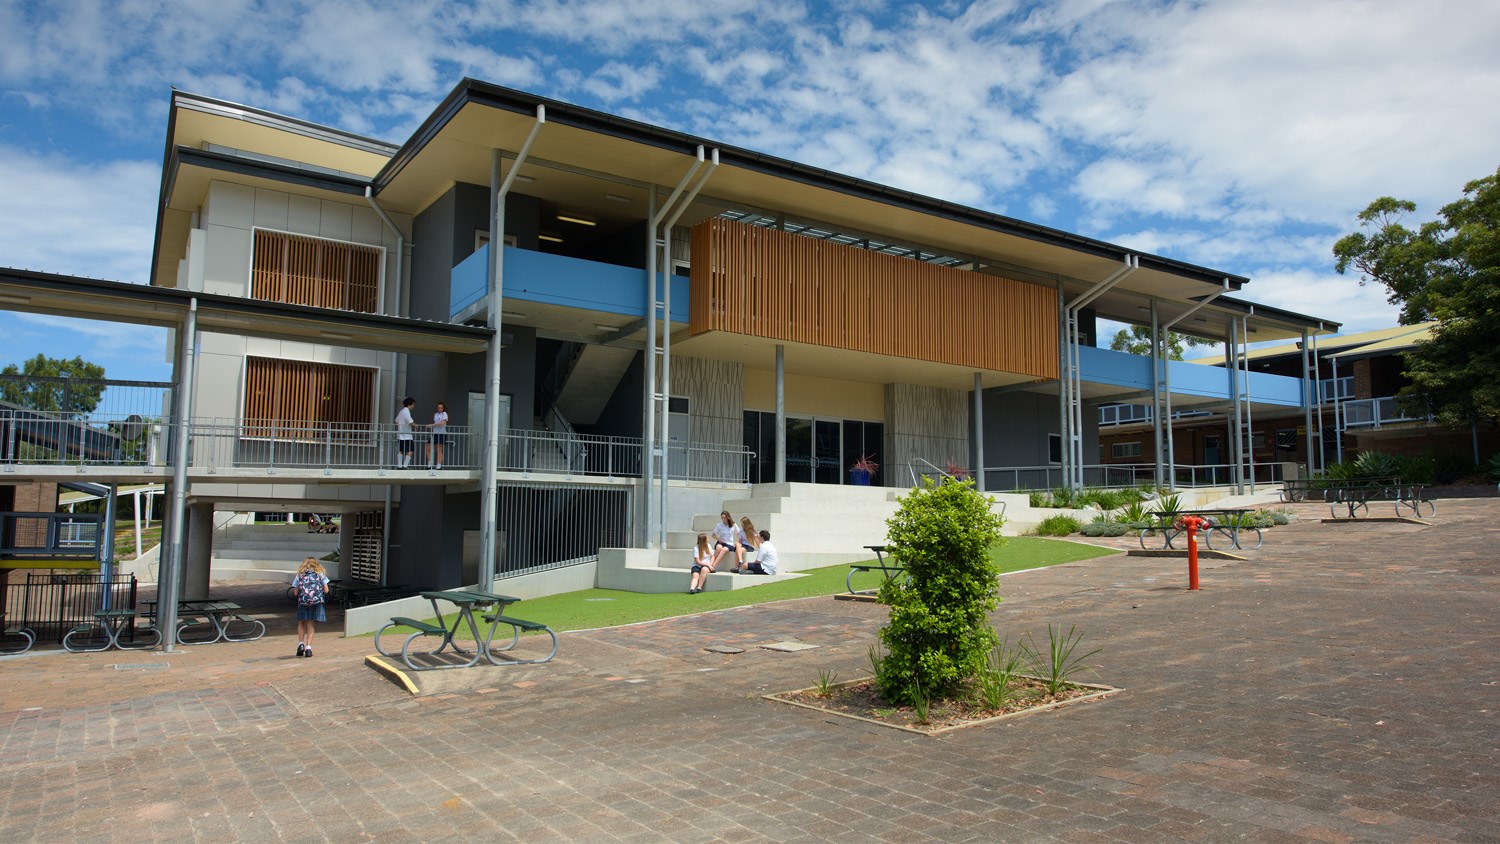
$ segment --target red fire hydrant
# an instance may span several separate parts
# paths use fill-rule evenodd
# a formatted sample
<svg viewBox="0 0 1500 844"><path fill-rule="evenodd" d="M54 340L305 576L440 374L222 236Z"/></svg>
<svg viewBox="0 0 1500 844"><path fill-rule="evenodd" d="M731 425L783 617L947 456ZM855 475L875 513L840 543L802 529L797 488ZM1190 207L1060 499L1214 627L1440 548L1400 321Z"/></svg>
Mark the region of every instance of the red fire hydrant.
<svg viewBox="0 0 1500 844"><path fill-rule="evenodd" d="M1201 529L1207 529L1213 525L1208 519L1197 516L1188 515L1178 518L1175 523L1175 527L1180 530L1185 530L1187 534L1189 585L1189 591L1197 591L1199 587L1198 566L1197 532Z"/></svg>

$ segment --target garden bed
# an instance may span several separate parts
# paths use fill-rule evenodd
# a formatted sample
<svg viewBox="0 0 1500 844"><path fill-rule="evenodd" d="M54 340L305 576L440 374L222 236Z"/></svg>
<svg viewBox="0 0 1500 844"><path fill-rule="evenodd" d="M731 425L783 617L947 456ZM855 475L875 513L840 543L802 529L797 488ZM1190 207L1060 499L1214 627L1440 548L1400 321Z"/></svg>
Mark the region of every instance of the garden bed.
<svg viewBox="0 0 1500 844"><path fill-rule="evenodd" d="M919 720L914 707L892 705L881 697L871 677L829 685L826 696L818 686L763 696L770 700L923 735L938 735L956 730L1097 700L1124 690L1104 685L1071 682L1059 695L1048 694L1043 680L1025 675L1017 680L1003 709L989 708L979 699L934 700L929 707L925 721Z"/></svg>

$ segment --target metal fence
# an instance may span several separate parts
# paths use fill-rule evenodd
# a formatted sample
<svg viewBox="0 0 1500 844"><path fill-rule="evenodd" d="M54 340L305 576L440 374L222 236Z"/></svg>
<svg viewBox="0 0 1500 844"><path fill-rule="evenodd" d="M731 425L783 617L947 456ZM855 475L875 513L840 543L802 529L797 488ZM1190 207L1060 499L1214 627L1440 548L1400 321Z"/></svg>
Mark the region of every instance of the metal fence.
<svg viewBox="0 0 1500 844"><path fill-rule="evenodd" d="M230 468L324 470L376 470L397 468L402 439L394 423L291 423L283 421L208 417L192 419L188 425L188 466L193 470L211 473ZM170 445L175 422L163 419L99 419L13 408L0 408L0 464L134 467L163 472L170 464ZM538 430L510 429L502 431L497 465L501 471L593 477L635 478L641 475L642 439ZM755 453L737 444L670 442L667 449L667 474L671 479L746 484ZM444 469L476 471L482 467L484 448L483 429L451 425L441 435L422 428L411 432L412 467L423 468L440 462Z"/></svg>
<svg viewBox="0 0 1500 844"><path fill-rule="evenodd" d="M7 623L31 628L40 640L61 641L62 637L74 627L94 621L94 613L100 609L136 607L137 583L135 575L117 575L107 580L97 573L58 573L28 570L24 581L7 589Z"/></svg>
<svg viewBox="0 0 1500 844"><path fill-rule="evenodd" d="M596 561L600 547L629 547L633 491L632 487L577 484L507 484L498 488L497 531L498 577L512 576ZM477 579L477 572L465 580Z"/></svg>
<svg viewBox="0 0 1500 844"><path fill-rule="evenodd" d="M1402 408L1400 401L1395 396L1369 399L1347 400L1341 403L1341 411L1344 429L1359 428L1378 428L1385 424L1414 421L1432 421L1432 414L1424 413L1414 415Z"/></svg>
<svg viewBox="0 0 1500 844"><path fill-rule="evenodd" d="M1015 467L991 467L984 470L985 489L992 491L1025 491L1054 489L1063 485L1062 471L1058 465ZM1113 488L1131 487L1155 484L1155 464L1092 464L1083 466L1084 486ZM1178 464L1170 469L1176 487L1223 486L1233 482L1233 464L1197 465ZM1283 479L1286 463L1255 463L1254 468L1255 483L1279 482Z"/></svg>
<svg viewBox="0 0 1500 844"><path fill-rule="evenodd" d="M76 514L52 512L0 512L0 553L8 556L43 557L66 559L97 559L102 529L103 516L99 514Z"/></svg>

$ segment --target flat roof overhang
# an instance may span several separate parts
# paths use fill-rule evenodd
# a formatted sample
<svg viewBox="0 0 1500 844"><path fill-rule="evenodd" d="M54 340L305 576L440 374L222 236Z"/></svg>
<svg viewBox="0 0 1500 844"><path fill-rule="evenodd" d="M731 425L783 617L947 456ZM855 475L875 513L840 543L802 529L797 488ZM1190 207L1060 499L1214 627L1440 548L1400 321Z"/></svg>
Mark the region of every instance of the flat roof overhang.
<svg viewBox="0 0 1500 844"><path fill-rule="evenodd" d="M673 187L696 159L697 146L720 150L720 165L704 188L704 195L719 201L778 211L925 245L958 256L1023 266L1035 272L1088 281L1106 278L1131 254L1139 257L1140 269L1120 284L1122 289L1177 300L1188 300L1225 286L1236 289L1248 279L897 189L525 93L467 79L460 83L375 178L375 189L386 207L410 213L424 208L456 182L489 184L492 149L517 151L535 124L536 107L545 105L548 119L531 150L532 157L565 162L587 162L588 169L635 184Z"/></svg>
<svg viewBox="0 0 1500 844"><path fill-rule="evenodd" d="M6 268L0 268L0 306L10 310L100 321L120 322L176 328L183 323L191 300L198 300L197 324L200 331L418 354L472 354L486 351L492 331L488 328L310 307L215 294Z"/></svg>
<svg viewBox="0 0 1500 844"><path fill-rule="evenodd" d="M673 354L737 362L752 369L775 370L775 346L785 346L784 364L786 373L862 383L900 383L965 391L973 390L976 371L973 367L750 336L723 331L710 331L692 337L685 328L672 336ZM1036 376L993 370L980 370L983 386L987 388L1037 382Z"/></svg>

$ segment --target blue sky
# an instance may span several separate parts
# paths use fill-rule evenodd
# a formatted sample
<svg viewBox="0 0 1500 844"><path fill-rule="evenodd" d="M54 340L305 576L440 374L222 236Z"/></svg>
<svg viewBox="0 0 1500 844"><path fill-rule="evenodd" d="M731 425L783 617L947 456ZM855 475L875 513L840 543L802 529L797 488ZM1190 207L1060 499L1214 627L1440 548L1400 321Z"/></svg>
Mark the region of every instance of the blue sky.
<svg viewBox="0 0 1500 844"><path fill-rule="evenodd" d="M472 2L319 2L39 3L0 1L0 265L139 282L147 276L169 91L172 86L400 142L464 74L1250 277L1247 298L1369 329L1395 323L1382 290L1333 274L1330 247L1371 199L1387 194L1414 200L1421 220L1500 164L1500 4L1489 2L1204 1L1090 0L925 3L659 0L476 0ZM112 378L166 378L163 332L134 326L73 322L0 312L1 364L60 349L103 363Z"/></svg>

